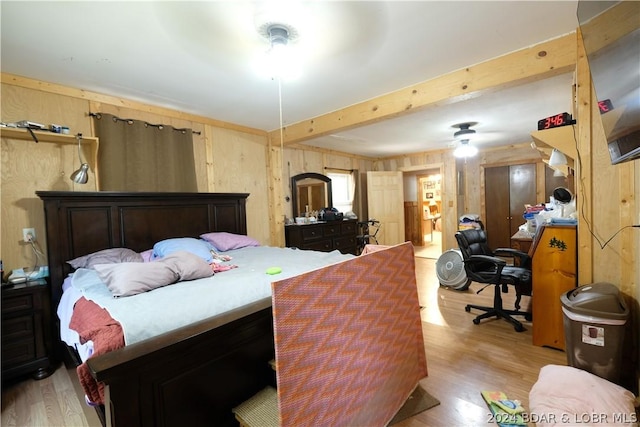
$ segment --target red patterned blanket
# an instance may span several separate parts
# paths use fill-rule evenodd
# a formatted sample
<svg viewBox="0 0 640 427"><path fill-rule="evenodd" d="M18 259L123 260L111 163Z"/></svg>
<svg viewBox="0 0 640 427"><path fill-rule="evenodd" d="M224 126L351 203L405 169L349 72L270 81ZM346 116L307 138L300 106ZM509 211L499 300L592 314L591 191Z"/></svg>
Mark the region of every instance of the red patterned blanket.
<svg viewBox="0 0 640 427"><path fill-rule="evenodd" d="M93 302L82 297L76 302L70 324L70 328L78 332L82 343L92 340L94 344L94 351L92 356L100 355L124 347L124 335L120 323L113 319L107 311ZM86 362L77 367L78 377L88 399L95 404L104 404L104 385L96 381L92 376Z"/></svg>

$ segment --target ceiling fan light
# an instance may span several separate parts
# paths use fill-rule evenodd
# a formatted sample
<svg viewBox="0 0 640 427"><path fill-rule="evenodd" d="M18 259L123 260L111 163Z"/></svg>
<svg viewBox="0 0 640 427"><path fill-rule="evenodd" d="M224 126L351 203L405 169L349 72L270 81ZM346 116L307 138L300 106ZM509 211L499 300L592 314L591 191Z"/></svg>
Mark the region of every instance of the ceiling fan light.
<svg viewBox="0 0 640 427"><path fill-rule="evenodd" d="M461 123L452 126L459 129L454 134L454 140L469 140L475 137L476 131L469 128L476 124L476 122L470 122L466 123Z"/></svg>
<svg viewBox="0 0 640 427"><path fill-rule="evenodd" d="M556 149L553 149L549 160L549 165L552 166L563 166L568 164L567 159L565 155L560 151Z"/></svg>
<svg viewBox="0 0 640 427"><path fill-rule="evenodd" d="M477 147L470 145L469 140L466 139L461 141L460 145L454 150L454 156L460 158L472 157L476 155L478 151Z"/></svg>
<svg viewBox="0 0 640 427"><path fill-rule="evenodd" d="M454 133L454 138L458 140L468 140L470 139L475 135L476 131L472 129L464 128L462 128Z"/></svg>
<svg viewBox="0 0 640 427"><path fill-rule="evenodd" d="M289 33L288 29L283 26L277 25L271 25L268 29L269 40L272 48L275 49L286 46L289 40Z"/></svg>

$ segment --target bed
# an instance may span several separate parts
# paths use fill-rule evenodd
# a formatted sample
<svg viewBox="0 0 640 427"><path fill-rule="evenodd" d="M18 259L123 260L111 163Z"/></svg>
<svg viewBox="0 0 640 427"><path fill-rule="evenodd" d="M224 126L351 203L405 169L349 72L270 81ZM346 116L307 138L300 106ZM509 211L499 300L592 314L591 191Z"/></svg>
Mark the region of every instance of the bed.
<svg viewBox="0 0 640 427"><path fill-rule="evenodd" d="M104 425L237 425L232 412L233 408L259 391L282 380L274 371L270 363L278 351L274 339L274 319L271 296L265 296L227 311L115 350L89 358L86 364L93 379L104 384L104 405L97 409ZM52 300L54 312L63 294L62 287L72 268L67 261L108 248L128 248L137 252L144 252L161 240L188 236L197 237L206 232L224 232L246 236L245 204L248 194L192 193L44 192L36 192L44 203ZM410 339L401 345L409 349L402 365L397 366L400 394L394 395L395 405L408 396L407 384L413 384L427 372L419 316L408 317ZM393 293L399 277L408 291L407 303L417 310L413 253L409 245L381 257L396 257L399 263L403 262L403 275L387 265L382 267L377 280ZM320 267L306 283L304 274L292 276L304 292L312 284L322 284L324 277L339 277L331 286L340 291L342 279L351 268L343 265L344 271L332 270L325 275ZM371 268L387 258L361 260L353 267L360 270L359 277L366 277ZM81 364L77 354L60 340L59 358L69 353L74 363ZM280 360L286 360L285 353L280 347ZM388 394L378 394L377 398L388 400ZM59 324L54 335L59 336Z"/></svg>

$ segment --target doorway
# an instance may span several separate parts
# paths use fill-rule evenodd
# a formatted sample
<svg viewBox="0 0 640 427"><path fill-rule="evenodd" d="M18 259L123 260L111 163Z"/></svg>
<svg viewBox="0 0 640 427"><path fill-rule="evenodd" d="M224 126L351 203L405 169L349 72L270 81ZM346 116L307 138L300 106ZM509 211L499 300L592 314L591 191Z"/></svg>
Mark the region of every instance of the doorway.
<svg viewBox="0 0 640 427"><path fill-rule="evenodd" d="M443 211L442 200L443 192L441 166L435 166L427 169L408 171L403 171L405 223L405 240L413 242L415 255L423 258L438 259L442 252L442 215Z"/></svg>

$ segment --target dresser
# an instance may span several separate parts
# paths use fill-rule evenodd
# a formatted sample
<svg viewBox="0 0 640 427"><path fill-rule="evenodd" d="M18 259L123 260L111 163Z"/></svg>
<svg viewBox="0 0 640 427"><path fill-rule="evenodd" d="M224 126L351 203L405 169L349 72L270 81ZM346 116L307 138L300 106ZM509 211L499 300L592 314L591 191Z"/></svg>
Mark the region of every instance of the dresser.
<svg viewBox="0 0 640 427"><path fill-rule="evenodd" d="M357 250L356 236L357 234L357 221L353 219L348 219L340 221L320 222L310 224L295 224L285 225L285 238L287 247L296 247L300 249L308 249L326 252L337 250L345 254L349 253L355 255Z"/></svg>
<svg viewBox="0 0 640 427"><path fill-rule="evenodd" d="M46 280L42 279L2 287L1 325L2 345L1 353L2 375L2 381L25 374L31 374L36 379L41 379L50 375L53 371L51 364L52 348L52 332L50 318L49 286Z"/></svg>

